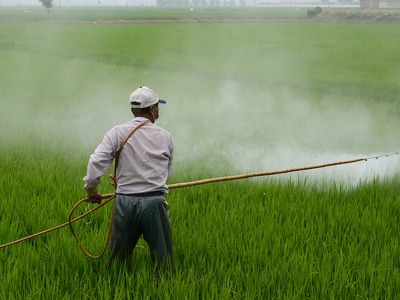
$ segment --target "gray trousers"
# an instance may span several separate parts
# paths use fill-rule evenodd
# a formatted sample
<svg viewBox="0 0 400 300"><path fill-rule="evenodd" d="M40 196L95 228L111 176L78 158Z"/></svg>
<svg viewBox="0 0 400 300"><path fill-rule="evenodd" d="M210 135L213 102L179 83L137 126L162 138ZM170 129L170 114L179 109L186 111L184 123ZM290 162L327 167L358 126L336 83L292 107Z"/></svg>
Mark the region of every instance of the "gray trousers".
<svg viewBox="0 0 400 300"><path fill-rule="evenodd" d="M130 260L134 249L139 239L142 235L149 247L151 258L155 267L173 265L172 231L169 219L169 206L163 195L155 196L138 196L117 195L114 207L114 214L109 245L112 259Z"/></svg>

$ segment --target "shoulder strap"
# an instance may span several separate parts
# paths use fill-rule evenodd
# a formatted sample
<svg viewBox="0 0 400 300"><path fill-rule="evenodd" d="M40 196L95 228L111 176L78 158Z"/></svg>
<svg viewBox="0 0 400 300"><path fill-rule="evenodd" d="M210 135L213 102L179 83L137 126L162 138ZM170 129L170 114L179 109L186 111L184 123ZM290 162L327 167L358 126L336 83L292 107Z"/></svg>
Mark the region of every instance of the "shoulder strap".
<svg viewBox="0 0 400 300"><path fill-rule="evenodd" d="M129 139L137 129L138 129L145 124L149 122L149 120L144 120L146 121L143 121L133 128L130 133L129 133L121 144L119 149L117 152L115 159L114 174L112 178L112 183L115 189L117 188L116 174L118 165L119 158L120 154L124 147L124 146Z"/></svg>

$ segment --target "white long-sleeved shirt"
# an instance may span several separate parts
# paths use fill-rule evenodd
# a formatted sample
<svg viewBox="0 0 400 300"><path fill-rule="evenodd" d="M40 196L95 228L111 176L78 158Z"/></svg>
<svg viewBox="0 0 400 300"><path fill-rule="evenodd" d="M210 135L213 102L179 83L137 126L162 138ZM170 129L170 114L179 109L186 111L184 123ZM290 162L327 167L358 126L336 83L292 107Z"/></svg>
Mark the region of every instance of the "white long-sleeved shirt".
<svg viewBox="0 0 400 300"><path fill-rule="evenodd" d="M166 183L172 172L173 151L174 152L172 137L169 132L158 126L150 122L148 122L135 131L126 143L120 154L118 164L116 175L117 185L116 193L127 194L134 194L160 191L164 193L168 193L168 188ZM147 119L140 117L135 117L133 120L117 126L108 131L101 142L90 157L87 169L87 173L84 179L84 189L95 188L99 183L101 178L110 167L122 143L132 130L140 123Z"/></svg>

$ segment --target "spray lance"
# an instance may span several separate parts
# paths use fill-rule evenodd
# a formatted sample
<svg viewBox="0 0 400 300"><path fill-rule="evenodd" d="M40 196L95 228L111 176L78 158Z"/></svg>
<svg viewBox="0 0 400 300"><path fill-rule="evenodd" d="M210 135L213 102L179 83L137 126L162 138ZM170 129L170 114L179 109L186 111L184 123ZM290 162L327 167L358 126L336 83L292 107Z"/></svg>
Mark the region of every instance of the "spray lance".
<svg viewBox="0 0 400 300"><path fill-rule="evenodd" d="M171 184L167 186L170 189L174 189L200 185L228 181L238 180L255 177L261 177L277 175L323 168L369 161L369 160L382 158L400 154L400 150L397 151L375 156L359 158L322 164L273 171L259 172L228 176L205 179L187 182ZM110 220L110 224L104 248L99 255L92 255L85 249L79 240L72 226L72 224L99 209L114 199L116 195L115 193L110 193L108 194L103 194L102 197L103 202L90 210L82 214L77 217L73 218L73 214L77 207L81 204L88 201L88 198L81 199L74 205L70 212L67 222L51 228L2 245L0 245L0 249L22 242L59 229L68 226L70 226L71 231L81 250L89 257L95 259L101 258L105 253L110 235L111 229L112 219ZM142 123L131 132L122 144L118 154L123 148L123 146L136 129L145 124L145 122ZM114 176L110 176L114 181L116 170L114 167Z"/></svg>

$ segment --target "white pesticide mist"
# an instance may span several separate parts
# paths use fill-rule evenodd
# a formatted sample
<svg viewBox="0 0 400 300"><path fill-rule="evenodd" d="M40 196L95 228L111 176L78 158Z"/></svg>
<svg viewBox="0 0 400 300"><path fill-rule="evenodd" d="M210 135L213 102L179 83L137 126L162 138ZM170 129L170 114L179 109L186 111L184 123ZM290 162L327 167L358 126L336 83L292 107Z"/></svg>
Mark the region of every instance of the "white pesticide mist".
<svg viewBox="0 0 400 300"><path fill-rule="evenodd" d="M137 76L134 68L119 66L117 73L113 65L75 59L65 61L56 57L47 57L33 53L21 61L21 56L15 55L16 68L10 67L2 87L4 100L1 104L0 121L3 145L17 141L23 145L30 145L30 140L39 141L44 145L52 143L65 151L88 157L102 139L108 129L132 118L128 102L129 94L140 85L147 85L169 103L160 107L160 118L157 123L173 134L175 146L175 168L194 162L197 167L192 178L203 169L211 170L216 177L257 172L282 170L376 156L386 153L399 150L400 146L396 134L400 129L400 120L390 117L376 106L369 106L361 101L350 102L327 95L317 99L310 99L306 93L301 93L289 84L283 87L275 88L271 82L255 81L231 73L233 64L243 65L248 69L259 69L264 66L249 65L248 57L261 54L245 47L240 51L235 51L233 57L221 55L220 72L196 70L195 65L171 74L157 67L165 60L162 53L148 64L149 70ZM399 172L400 166L398 154L351 164L280 175L276 178L293 178L297 180L340 181L351 185L378 177L392 177ZM280 75L291 70L293 62L277 55L269 63L274 67L279 66ZM187 40L187 56L194 52L193 59L202 53ZM46 68L56 68L58 76L54 78L46 78ZM44 70L37 69L33 61L40 61ZM44 49L55 40L53 35ZM215 42L224 43L223 39L215 38Z"/></svg>
<svg viewBox="0 0 400 300"><path fill-rule="evenodd" d="M329 99L318 104L313 101L297 97L289 90L278 96L269 93L263 89L255 90L249 95L246 87L237 82L228 81L221 85L215 95L207 95L207 100L201 95L190 95L191 99L190 103L179 107L179 116L164 114L161 122L174 133L176 145L176 154L179 161L197 160L204 165L214 161L215 156L223 159L227 164L227 169L232 166L235 174L283 170L378 156L384 153L397 150L398 145L394 133L400 129L398 122L389 120L380 112L359 103L355 104L339 105ZM293 178L297 180L314 180L326 182L338 181L352 185L376 178L390 178L400 171L399 155L391 155L360 162L280 175L275 177ZM224 169L216 171L216 175L234 175L224 173Z"/></svg>

